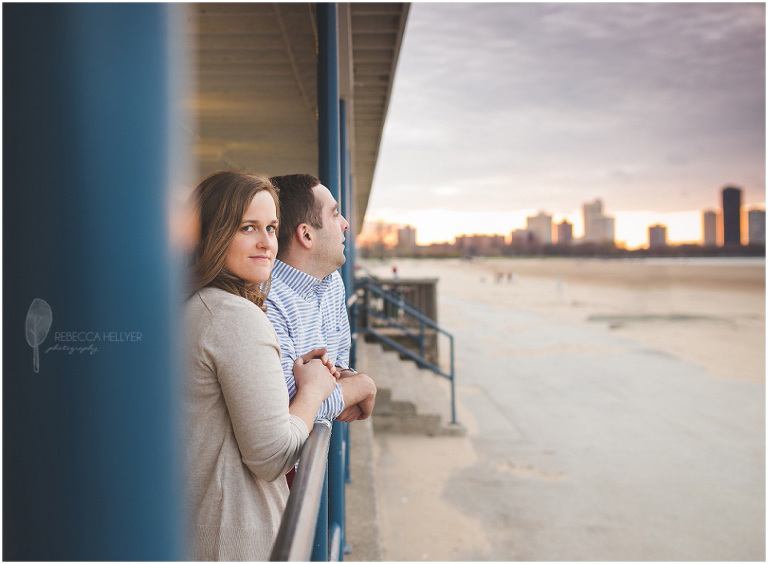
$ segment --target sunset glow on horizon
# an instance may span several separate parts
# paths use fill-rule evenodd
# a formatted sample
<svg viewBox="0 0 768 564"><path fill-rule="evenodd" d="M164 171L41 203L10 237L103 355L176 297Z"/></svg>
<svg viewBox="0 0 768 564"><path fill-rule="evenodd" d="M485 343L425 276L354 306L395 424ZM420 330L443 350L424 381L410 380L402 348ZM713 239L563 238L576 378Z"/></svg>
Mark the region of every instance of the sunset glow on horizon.
<svg viewBox="0 0 768 564"><path fill-rule="evenodd" d="M367 222L375 223L379 222L414 227L417 231L416 241L420 246L436 243L453 243L455 238L462 235L503 235L508 241L512 230L526 228L526 217L536 215L539 210L485 212L481 213L446 210L432 210L401 212L393 210L385 216L373 216L365 218ZM648 229L651 225L660 224L667 227L667 239L669 244L680 244L684 243L701 244L703 235L703 210L696 210L676 212L628 211L609 211L605 214L615 218L615 241L617 246L629 249L648 247ZM581 209L567 214L553 214L553 238L556 242L556 225L564 219L573 224L573 237L578 238L583 237L583 217ZM758 205L746 206L742 223L746 226L746 209L754 207L765 208L765 201Z"/></svg>

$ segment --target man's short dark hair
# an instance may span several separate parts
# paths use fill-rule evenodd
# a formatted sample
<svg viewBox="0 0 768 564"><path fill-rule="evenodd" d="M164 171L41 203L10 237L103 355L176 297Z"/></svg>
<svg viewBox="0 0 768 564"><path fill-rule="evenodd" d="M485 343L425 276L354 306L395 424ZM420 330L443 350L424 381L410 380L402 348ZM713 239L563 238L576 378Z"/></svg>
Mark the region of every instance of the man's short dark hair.
<svg viewBox="0 0 768 564"><path fill-rule="evenodd" d="M280 210L280 226L278 232L278 258L283 257L290 247L293 235L300 224L306 223L317 229L323 228L322 211L316 201L312 189L322 183L318 178L309 174L295 174L291 175L276 176L269 179L278 192Z"/></svg>

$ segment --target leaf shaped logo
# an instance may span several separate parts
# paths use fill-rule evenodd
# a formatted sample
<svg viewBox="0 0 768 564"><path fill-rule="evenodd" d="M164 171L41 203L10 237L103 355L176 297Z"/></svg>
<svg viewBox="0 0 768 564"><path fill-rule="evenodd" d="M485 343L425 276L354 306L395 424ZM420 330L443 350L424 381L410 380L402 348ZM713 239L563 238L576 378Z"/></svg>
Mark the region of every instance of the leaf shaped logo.
<svg viewBox="0 0 768 564"><path fill-rule="evenodd" d="M39 347L46 338L50 329L52 322L52 311L48 303L41 299L34 299L28 311L25 325L27 342L34 349L33 356L33 371L39 373Z"/></svg>

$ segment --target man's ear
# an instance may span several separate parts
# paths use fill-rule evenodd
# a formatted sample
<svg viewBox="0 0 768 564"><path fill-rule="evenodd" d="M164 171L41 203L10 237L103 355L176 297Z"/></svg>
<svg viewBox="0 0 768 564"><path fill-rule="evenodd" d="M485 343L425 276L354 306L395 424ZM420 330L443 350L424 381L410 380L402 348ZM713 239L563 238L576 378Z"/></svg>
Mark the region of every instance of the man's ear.
<svg viewBox="0 0 768 564"><path fill-rule="evenodd" d="M306 223L302 223L297 226L295 234L298 242L301 246L307 249L311 249L313 245L314 239L314 233L310 226Z"/></svg>

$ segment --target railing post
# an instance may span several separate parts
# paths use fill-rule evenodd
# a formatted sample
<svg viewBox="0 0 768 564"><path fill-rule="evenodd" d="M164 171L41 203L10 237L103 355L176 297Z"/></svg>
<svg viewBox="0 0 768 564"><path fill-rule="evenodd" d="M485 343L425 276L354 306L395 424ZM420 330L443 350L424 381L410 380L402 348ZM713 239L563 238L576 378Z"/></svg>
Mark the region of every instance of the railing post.
<svg viewBox="0 0 768 564"><path fill-rule="evenodd" d="M452 335L450 335L450 368L451 380L450 378L451 386L451 423L456 424L455 389L455 378L454 355L454 340Z"/></svg>
<svg viewBox="0 0 768 564"><path fill-rule="evenodd" d="M345 483L349 483L351 481L350 468L350 452L351 448L349 424L346 424L344 428L344 442L345 446L344 467L344 479Z"/></svg>
<svg viewBox="0 0 768 564"><path fill-rule="evenodd" d="M420 330L419 349L420 353L420 357L424 358L424 347L425 333L424 322L420 319L419 318Z"/></svg>
<svg viewBox="0 0 768 564"><path fill-rule="evenodd" d="M329 477L328 468L326 467L324 480L322 488L321 502L319 508L314 541L311 558L312 561L328 561L329 557L328 542L328 487Z"/></svg>
<svg viewBox="0 0 768 564"><path fill-rule="evenodd" d="M332 556L332 560L337 557L339 561L343 560L343 554L345 543L345 488L344 469L345 441L344 428L349 424L339 421L334 421L332 430L329 454L329 482L328 486L329 504L329 525L332 530L337 524L341 531L340 553Z"/></svg>

